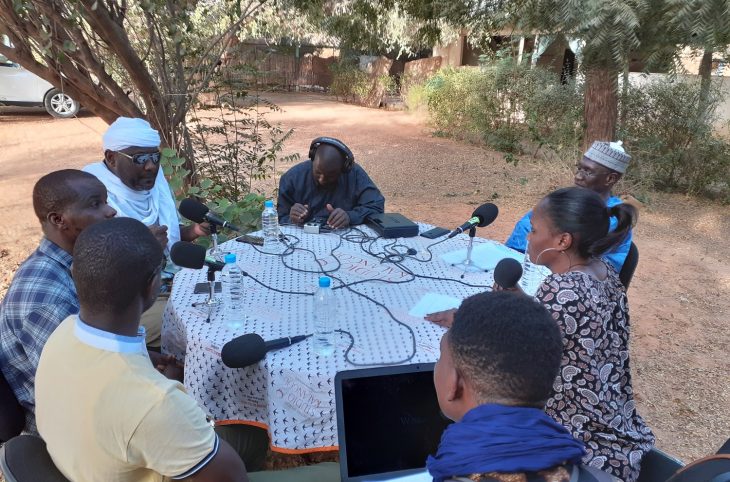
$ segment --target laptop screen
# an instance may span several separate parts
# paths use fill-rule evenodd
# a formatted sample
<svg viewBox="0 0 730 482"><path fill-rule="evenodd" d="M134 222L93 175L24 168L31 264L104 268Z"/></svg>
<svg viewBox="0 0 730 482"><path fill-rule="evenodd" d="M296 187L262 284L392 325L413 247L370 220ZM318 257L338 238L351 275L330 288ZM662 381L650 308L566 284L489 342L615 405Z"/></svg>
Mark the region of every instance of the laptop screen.
<svg viewBox="0 0 730 482"><path fill-rule="evenodd" d="M443 430L451 422L440 412L433 382L433 364L423 364L426 370L403 373L377 374L379 369L372 369L373 376L341 379L341 419L344 429L348 477L357 477L425 467L426 457L436 452Z"/></svg>

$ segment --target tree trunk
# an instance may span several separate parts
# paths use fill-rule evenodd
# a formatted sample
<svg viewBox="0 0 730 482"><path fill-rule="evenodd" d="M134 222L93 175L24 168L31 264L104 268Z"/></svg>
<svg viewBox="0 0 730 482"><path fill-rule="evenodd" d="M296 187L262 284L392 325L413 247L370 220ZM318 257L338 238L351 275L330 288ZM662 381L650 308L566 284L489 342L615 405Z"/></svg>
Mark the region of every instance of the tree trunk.
<svg viewBox="0 0 730 482"><path fill-rule="evenodd" d="M378 108L382 102L385 94L385 87L382 78L388 76L391 65L392 67L393 60L380 56L374 63L371 75L371 88L366 98L362 100L362 105L372 108Z"/></svg>
<svg viewBox="0 0 730 482"><path fill-rule="evenodd" d="M584 118L585 126L583 145L585 151L595 140L606 141L614 141L618 112L618 87L617 83L618 71L603 67L595 67L587 70L585 84Z"/></svg>
<svg viewBox="0 0 730 482"><path fill-rule="evenodd" d="M698 115L700 118L706 115L708 106L711 84L712 59L713 53L712 51L705 50L702 57L698 73L701 79L698 109Z"/></svg>

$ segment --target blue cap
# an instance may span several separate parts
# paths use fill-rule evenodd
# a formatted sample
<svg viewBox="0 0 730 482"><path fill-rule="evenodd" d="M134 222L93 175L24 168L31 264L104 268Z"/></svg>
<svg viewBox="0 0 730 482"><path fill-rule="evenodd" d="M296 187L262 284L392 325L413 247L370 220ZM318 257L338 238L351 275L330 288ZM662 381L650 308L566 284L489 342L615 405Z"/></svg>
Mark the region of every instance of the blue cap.
<svg viewBox="0 0 730 482"><path fill-rule="evenodd" d="M264 204L265 207L268 208L270 207L273 208L273 200L266 200Z"/></svg>
<svg viewBox="0 0 730 482"><path fill-rule="evenodd" d="M329 288L331 284L331 281L330 277L326 276L321 276L319 279L319 287L324 288Z"/></svg>
<svg viewBox="0 0 730 482"><path fill-rule="evenodd" d="M227 264L232 264L236 263L237 259L236 258L236 254L234 253L229 253L224 256L224 262Z"/></svg>

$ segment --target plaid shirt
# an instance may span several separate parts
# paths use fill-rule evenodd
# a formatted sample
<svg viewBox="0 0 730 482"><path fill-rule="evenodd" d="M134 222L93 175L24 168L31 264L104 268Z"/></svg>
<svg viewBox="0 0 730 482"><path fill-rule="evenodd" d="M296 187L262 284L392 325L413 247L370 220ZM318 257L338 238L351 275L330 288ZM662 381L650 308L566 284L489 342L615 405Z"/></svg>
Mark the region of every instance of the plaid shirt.
<svg viewBox="0 0 730 482"><path fill-rule="evenodd" d="M80 311L75 287L71 275L72 256L57 245L43 237L38 248L18 269L0 307L0 369L26 412L26 431L37 433L35 421L34 379L42 349L46 341L58 325L67 317Z"/></svg>

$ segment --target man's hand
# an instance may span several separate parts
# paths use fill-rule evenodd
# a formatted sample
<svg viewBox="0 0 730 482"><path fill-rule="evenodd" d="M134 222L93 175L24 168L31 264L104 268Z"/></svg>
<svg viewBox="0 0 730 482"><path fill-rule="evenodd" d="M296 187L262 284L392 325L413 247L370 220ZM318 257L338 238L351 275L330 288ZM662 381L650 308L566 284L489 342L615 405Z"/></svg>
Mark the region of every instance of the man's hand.
<svg viewBox="0 0 730 482"><path fill-rule="evenodd" d="M290 208L290 217L289 215L291 221L297 224L302 224L307 216L309 212L309 206L305 204L305 205L300 204L296 203Z"/></svg>
<svg viewBox="0 0 730 482"><path fill-rule="evenodd" d="M186 226L181 226L180 231L181 236L181 240L189 242L193 242L198 238L202 236L206 236L210 235L210 225L207 221L203 223L194 223L190 225Z"/></svg>
<svg viewBox="0 0 730 482"><path fill-rule="evenodd" d="M167 226L161 225L163 226L157 225L152 225L148 228L154 236L161 245L163 250L167 248L168 240L167 232L168 230Z"/></svg>
<svg viewBox="0 0 730 482"><path fill-rule="evenodd" d="M151 361L154 367L167 378L183 382L184 374L184 370L183 365L178 362L174 356L170 355L162 355L153 351L148 352Z"/></svg>
<svg viewBox="0 0 730 482"><path fill-rule="evenodd" d="M331 228L336 229L343 228L349 226L350 222L350 218L346 211L340 208L334 208L331 204L327 204L326 208L330 214L328 218L327 223Z"/></svg>
<svg viewBox="0 0 730 482"><path fill-rule="evenodd" d="M450 328L454 321L454 316L457 309L451 309L425 315L425 319L435 323L445 328Z"/></svg>

